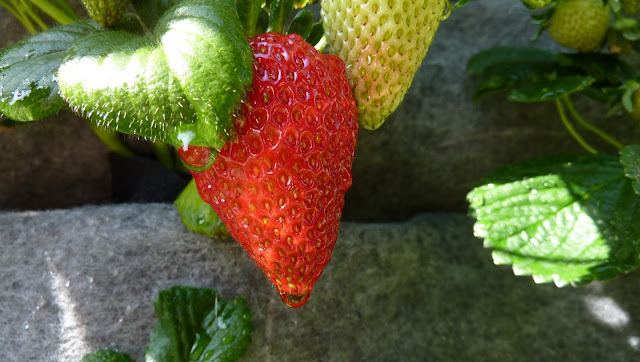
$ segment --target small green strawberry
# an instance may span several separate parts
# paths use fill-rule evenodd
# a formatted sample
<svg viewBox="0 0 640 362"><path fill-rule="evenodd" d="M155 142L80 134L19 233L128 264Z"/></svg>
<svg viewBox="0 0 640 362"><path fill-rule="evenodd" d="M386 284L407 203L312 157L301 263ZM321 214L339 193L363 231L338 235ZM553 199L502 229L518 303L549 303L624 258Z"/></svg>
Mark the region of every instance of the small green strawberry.
<svg viewBox="0 0 640 362"><path fill-rule="evenodd" d="M120 19L129 4L130 0L82 0L91 18L104 27L109 27L115 24L116 21Z"/></svg>
<svg viewBox="0 0 640 362"><path fill-rule="evenodd" d="M524 5L528 8L533 10L534 9L539 9L544 7L550 4L552 0L521 0Z"/></svg>
<svg viewBox="0 0 640 362"><path fill-rule="evenodd" d="M640 12L640 0L620 0L620 2L622 10L625 14L633 16Z"/></svg>
<svg viewBox="0 0 640 362"><path fill-rule="evenodd" d="M445 0L350 0L322 0L322 12L326 38L333 52L344 60L347 66L347 76L351 83L357 104L360 124L365 128L373 130L379 128L385 120L400 104L425 56L432 41L445 11Z"/></svg>
<svg viewBox="0 0 640 362"><path fill-rule="evenodd" d="M597 50L602 44L607 33L609 21L611 16L610 7L601 0L566 0L558 3L558 4L550 19L549 34L556 42L568 48L577 50L581 52L591 52Z"/></svg>

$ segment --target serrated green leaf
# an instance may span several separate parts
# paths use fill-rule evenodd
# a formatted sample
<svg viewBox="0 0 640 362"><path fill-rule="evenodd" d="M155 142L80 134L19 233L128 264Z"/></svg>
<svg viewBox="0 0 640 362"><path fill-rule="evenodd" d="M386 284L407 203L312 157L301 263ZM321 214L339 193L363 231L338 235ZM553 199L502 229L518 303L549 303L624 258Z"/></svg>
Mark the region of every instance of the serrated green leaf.
<svg viewBox="0 0 640 362"><path fill-rule="evenodd" d="M142 21L150 30L154 29L159 19L170 9L182 1L183 0L132 0L132 4L136 12Z"/></svg>
<svg viewBox="0 0 640 362"><path fill-rule="evenodd" d="M56 76L58 69L64 58L66 50L77 40L88 35L100 31L99 25L92 21L82 21L63 26L55 27L22 40L0 52L0 113L16 121L31 121L38 120L58 112L63 104L63 100L60 96Z"/></svg>
<svg viewBox="0 0 640 362"><path fill-rule="evenodd" d="M615 277L619 273L634 270L640 265L640 198L633 192L630 179L626 177L617 157L607 155L589 155L544 157L511 165L497 171L467 195L470 206L470 214L475 217L474 234L483 239L485 247L493 249L493 256L495 264L512 264L515 275L531 275L537 283L555 282L557 286L584 284L594 279L605 280Z"/></svg>
<svg viewBox="0 0 640 362"><path fill-rule="evenodd" d="M640 195L640 145L630 145L623 148L620 152L620 161L623 165L625 174L632 182L633 189L636 194Z"/></svg>
<svg viewBox="0 0 640 362"><path fill-rule="evenodd" d="M245 353L251 342L251 334L253 327L251 320L251 313L247 306L244 298L236 298L231 301L219 300L212 311L206 316L202 324L203 328L191 350L190 361L236 361Z"/></svg>
<svg viewBox="0 0 640 362"><path fill-rule="evenodd" d="M233 131L232 114L237 108L252 80L252 54L236 13L233 0L185 0L167 11L157 24L153 37L144 37L124 32L112 31L85 37L74 43L62 65L58 75L61 92L72 108L97 124L125 133L156 139L176 146L191 145L221 149Z"/></svg>
<svg viewBox="0 0 640 362"><path fill-rule="evenodd" d="M471 75L479 75L489 68L497 65L508 64L519 64L523 65L537 63L555 63L559 60L557 54L552 52L532 47L523 47L500 46L487 49L473 55L469 60L467 64L467 72Z"/></svg>
<svg viewBox="0 0 640 362"><path fill-rule="evenodd" d="M106 350L102 349L92 354L88 354L83 357L82 362L135 362L131 357L124 353L115 351L110 349Z"/></svg>
<svg viewBox="0 0 640 362"><path fill-rule="evenodd" d="M229 234L225 226L213 210L211 206L204 201L200 197L194 180L192 179L178 197L174 203L180 215L181 219L187 228L194 232L201 233L218 238L228 238Z"/></svg>
<svg viewBox="0 0 640 362"><path fill-rule="evenodd" d="M300 35L304 40L310 35L313 28L313 14L308 9L303 9L297 13L289 27L287 33L290 34L295 33Z"/></svg>
<svg viewBox="0 0 640 362"><path fill-rule="evenodd" d="M569 76L561 76L548 81L541 81L525 85L525 86L511 90L508 95L508 99L512 101L525 102L533 102L553 100L557 99L575 92L581 91L595 82L595 78L589 76L571 75Z"/></svg>
<svg viewBox="0 0 640 362"><path fill-rule="evenodd" d="M243 299L237 298L230 302L218 298L215 290L186 287L174 287L168 290L161 291L154 305L158 317L158 321L151 336L151 340L145 355L145 361L179 362L192 360L201 361L235 360L243 354L250 342L252 329L251 314Z"/></svg>

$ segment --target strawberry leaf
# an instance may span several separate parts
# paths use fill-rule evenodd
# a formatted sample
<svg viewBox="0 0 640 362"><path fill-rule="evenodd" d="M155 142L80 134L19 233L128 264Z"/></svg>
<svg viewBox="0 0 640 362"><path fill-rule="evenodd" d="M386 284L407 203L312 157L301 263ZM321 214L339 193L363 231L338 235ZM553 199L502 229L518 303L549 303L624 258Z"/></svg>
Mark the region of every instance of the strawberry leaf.
<svg viewBox="0 0 640 362"><path fill-rule="evenodd" d="M82 362L134 362L134 360L130 357L127 354L108 349L106 350L102 349L92 354L88 354L83 357Z"/></svg>
<svg viewBox="0 0 640 362"><path fill-rule="evenodd" d="M634 190L636 194L640 195L640 145L631 145L623 148L620 152L620 161L623 165L625 174L628 178L632 180L632 185Z"/></svg>
<svg viewBox="0 0 640 362"><path fill-rule="evenodd" d="M640 265L640 197L633 192L631 179L627 178L617 156L591 155L544 157L511 165L497 171L467 195L470 206L470 214L475 218L474 235L484 239L484 246L493 249L493 259L496 264L512 264L515 275L531 275L536 283L555 282L557 286L585 284L595 279L604 280L612 278L619 273L634 270Z"/></svg>
<svg viewBox="0 0 640 362"><path fill-rule="evenodd" d="M293 0L273 0L270 8L269 25L269 31L277 32L278 33L283 34L285 22L293 10L294 6Z"/></svg>
<svg viewBox="0 0 640 362"><path fill-rule="evenodd" d="M309 35L305 40L310 44L314 46L321 40L324 35L324 29L322 21L321 21L314 24L313 25L312 29Z"/></svg>
<svg viewBox="0 0 640 362"><path fill-rule="evenodd" d="M239 18L242 24L244 29L245 35L248 38L255 36L256 32L256 28L259 20L262 8L262 0L237 0L236 3Z"/></svg>
<svg viewBox="0 0 640 362"><path fill-rule="evenodd" d="M76 40L101 30L94 21L82 21L67 25L56 27L32 36L16 43L0 52L0 113L15 121L32 121L41 119L59 111L63 103L56 79L56 73L65 56L65 52Z"/></svg>
<svg viewBox="0 0 640 362"><path fill-rule="evenodd" d="M192 179L178 197L174 203L180 215L181 219L187 228L194 232L201 233L218 238L228 238L229 234L225 226L209 204L202 200L199 194L194 180Z"/></svg>
<svg viewBox="0 0 640 362"><path fill-rule="evenodd" d="M302 38L307 39L311 33L313 26L313 14L308 9L303 9L296 14L290 25L288 29L288 34L294 33L299 34Z"/></svg>
<svg viewBox="0 0 640 362"><path fill-rule="evenodd" d="M508 64L523 64L546 63L557 63L559 56L555 53L533 47L523 47L499 46L484 50L473 55L469 60L467 64L467 72L471 75L480 75L488 69L497 65Z"/></svg>
<svg viewBox="0 0 640 362"><path fill-rule="evenodd" d="M144 24L150 29L154 29L158 21L167 11L183 0L132 0L132 4L136 12Z"/></svg>
<svg viewBox="0 0 640 362"><path fill-rule="evenodd" d="M525 102L535 102L553 100L563 97L572 93L584 90L590 85L595 82L595 78L589 76L572 75L568 76L561 76L551 80L534 82L512 90L508 93L508 99L512 101Z"/></svg>
<svg viewBox="0 0 640 362"><path fill-rule="evenodd" d="M251 341L251 332L253 327L251 321L251 312L246 306L243 298L237 298L231 301L219 299L215 291L208 289L201 289L189 287L174 287L168 290L161 291L157 300L154 304L158 317L158 321L152 334L150 343L145 355L145 361L230 361L237 360L246 350Z"/></svg>
<svg viewBox="0 0 640 362"><path fill-rule="evenodd" d="M233 0L185 0L167 11L154 30L154 37L145 37L120 31L104 32L83 38L73 44L59 70L59 83L62 94L73 109L98 124L121 132L160 140L176 146L195 145L220 149L233 133L232 117L252 79L252 53L242 31Z"/></svg>

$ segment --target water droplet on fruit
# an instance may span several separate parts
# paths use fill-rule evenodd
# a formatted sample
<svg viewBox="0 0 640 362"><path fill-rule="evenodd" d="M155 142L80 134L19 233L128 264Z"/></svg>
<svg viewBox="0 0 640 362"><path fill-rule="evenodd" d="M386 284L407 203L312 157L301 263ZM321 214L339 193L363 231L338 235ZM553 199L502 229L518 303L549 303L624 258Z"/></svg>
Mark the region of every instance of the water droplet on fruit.
<svg viewBox="0 0 640 362"><path fill-rule="evenodd" d="M300 307L305 304L308 300L311 292L307 292L307 293L296 295L288 293L284 293L280 294L280 296L284 303L288 306L292 308L296 308Z"/></svg>

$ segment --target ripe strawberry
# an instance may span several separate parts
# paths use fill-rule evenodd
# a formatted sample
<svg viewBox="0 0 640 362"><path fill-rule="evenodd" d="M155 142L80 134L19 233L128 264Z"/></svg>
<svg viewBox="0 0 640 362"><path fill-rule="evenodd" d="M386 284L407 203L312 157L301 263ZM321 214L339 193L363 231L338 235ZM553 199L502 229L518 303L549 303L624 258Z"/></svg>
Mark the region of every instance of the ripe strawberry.
<svg viewBox="0 0 640 362"><path fill-rule="evenodd" d="M313 287L329 260L338 235L338 229L345 193L351 184L351 169L356 144L357 112L345 71L344 63L337 56L321 54L296 34L286 36L268 32L248 40L254 54L254 82L238 114L236 124L237 140L225 144L212 166L204 171L191 171L203 200L210 203L227 227L232 237L237 240L277 288L283 301L290 307L299 307L307 301ZM189 147L178 152L196 168L208 163L209 153Z"/></svg>
<svg viewBox="0 0 640 362"><path fill-rule="evenodd" d="M123 14L130 1L131 0L82 0L91 18L104 27L111 27Z"/></svg>
<svg viewBox="0 0 640 362"><path fill-rule="evenodd" d="M608 24L611 16L610 7L601 0L566 0L559 2L550 20L549 34L555 41L564 46L571 49L575 49L581 52L589 52L594 51L601 46L608 30Z"/></svg>
<svg viewBox="0 0 640 362"><path fill-rule="evenodd" d="M382 125L384 121L400 104L425 56L437 30L445 9L445 0L414 1L386 0L322 0L323 23L328 44L332 47L332 51L345 61L347 68L347 75L352 85L358 109L360 125L368 129L376 129Z"/></svg>

